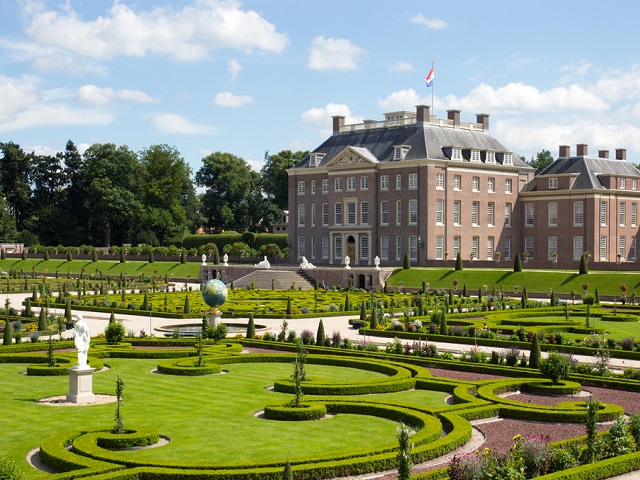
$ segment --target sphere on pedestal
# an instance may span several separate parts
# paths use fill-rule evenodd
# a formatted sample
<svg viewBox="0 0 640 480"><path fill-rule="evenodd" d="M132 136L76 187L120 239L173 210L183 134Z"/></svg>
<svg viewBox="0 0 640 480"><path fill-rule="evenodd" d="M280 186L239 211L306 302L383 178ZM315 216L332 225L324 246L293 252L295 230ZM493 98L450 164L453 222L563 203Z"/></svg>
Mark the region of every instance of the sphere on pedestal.
<svg viewBox="0 0 640 480"><path fill-rule="evenodd" d="M204 302L213 309L216 310L227 300L228 294L227 286L221 281L216 279L211 279L204 283L201 293Z"/></svg>

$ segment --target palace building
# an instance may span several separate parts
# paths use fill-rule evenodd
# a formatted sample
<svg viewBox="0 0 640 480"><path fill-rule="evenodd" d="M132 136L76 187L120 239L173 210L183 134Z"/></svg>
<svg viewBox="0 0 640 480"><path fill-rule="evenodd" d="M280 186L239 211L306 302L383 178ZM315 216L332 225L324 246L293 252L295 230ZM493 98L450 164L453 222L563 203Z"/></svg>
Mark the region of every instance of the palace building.
<svg viewBox="0 0 640 480"><path fill-rule="evenodd" d="M385 121L365 120L362 124L345 125L343 116L333 116L333 134L288 172L290 259L295 262L304 257L318 265L343 265L348 254L352 266L373 266L376 255L383 266L401 265L407 253L412 265L442 265L443 261L455 259L459 251L464 260L484 262L489 261L512 260L518 252L533 260L580 257L583 251L600 249L594 260L610 261L624 244L624 259L635 259L636 204L633 200L640 172L618 156L627 157L623 150L617 151L616 160L606 158L604 151L599 158L588 157L586 145L578 145L577 157L570 157L568 147L561 147L561 158L535 178L531 167L489 133L489 115L477 114L475 122L460 122L460 110L449 110L446 120L431 115L428 106L419 105L414 112L401 111L385 114ZM612 211L621 214L625 208L624 228L611 220ZM604 207L607 223L597 223L602 212ZM582 224L569 222L581 218Z"/></svg>

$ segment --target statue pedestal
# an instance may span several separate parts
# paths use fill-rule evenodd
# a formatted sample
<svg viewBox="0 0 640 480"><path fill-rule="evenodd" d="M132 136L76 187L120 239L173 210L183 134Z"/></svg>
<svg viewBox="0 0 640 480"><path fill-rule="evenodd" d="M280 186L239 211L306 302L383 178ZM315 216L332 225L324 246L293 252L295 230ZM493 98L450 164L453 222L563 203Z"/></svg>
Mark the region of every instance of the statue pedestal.
<svg viewBox="0 0 640 480"><path fill-rule="evenodd" d="M220 320L223 314L219 311L215 312L209 312L208 317L208 321L211 326L215 327Z"/></svg>
<svg viewBox="0 0 640 480"><path fill-rule="evenodd" d="M82 366L76 365L73 367L68 369L69 375L69 392L66 397L67 401L74 403L90 403L95 397L92 391L92 375L96 369L89 366Z"/></svg>

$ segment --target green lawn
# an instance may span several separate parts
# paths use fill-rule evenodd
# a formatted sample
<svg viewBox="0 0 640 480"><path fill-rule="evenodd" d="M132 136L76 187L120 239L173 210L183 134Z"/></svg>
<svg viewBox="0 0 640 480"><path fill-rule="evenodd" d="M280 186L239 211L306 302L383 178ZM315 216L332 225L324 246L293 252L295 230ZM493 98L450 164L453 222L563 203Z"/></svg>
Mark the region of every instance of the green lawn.
<svg viewBox="0 0 640 480"><path fill-rule="evenodd" d="M277 459L290 460L321 454L337 454L352 449L354 445L395 444L396 422L375 417L354 415L341 415L315 422L279 422L257 418L253 415L268 403L291 397L266 389L277 379L289 378L293 367L288 364L231 364L225 366L226 374L202 377L175 377L150 373L158 361L150 360L108 359L111 370L93 375L93 393L114 393L116 377L119 373L125 384L123 408L124 426L152 427L172 440L167 446L152 449L132 451L125 454L138 459L191 462L239 462L258 463ZM69 377L27 377L18 373L25 371L25 365L1 364L0 371L3 381L0 398L5 414L0 417L0 428L3 434L0 444L0 451L11 459L17 461L30 478L46 478L45 474L33 470L24 462L27 452L38 445L40 440L56 432L72 430L82 427L112 427L116 404L76 407L53 407L35 404L35 400L43 397L67 394ZM307 365L309 377L334 381L363 381L379 378L381 374L357 369L314 365ZM443 406L445 393L424 391L370 396L365 398L417 404L424 406Z"/></svg>

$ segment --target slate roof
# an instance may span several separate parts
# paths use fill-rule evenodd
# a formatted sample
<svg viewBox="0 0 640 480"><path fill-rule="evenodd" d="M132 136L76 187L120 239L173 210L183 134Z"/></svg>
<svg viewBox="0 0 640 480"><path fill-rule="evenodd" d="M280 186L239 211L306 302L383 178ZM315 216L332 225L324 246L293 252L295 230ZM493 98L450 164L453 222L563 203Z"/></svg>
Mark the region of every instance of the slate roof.
<svg viewBox="0 0 640 480"><path fill-rule="evenodd" d="M575 156L571 157L560 157L554 162L537 175L545 175L576 174L577 176L572 185L570 190L597 189L607 189L599 176L615 176L636 177L640 178L640 170L625 160L620 160L586 156ZM537 183L535 180L528 185L527 191L536 191Z"/></svg>
<svg viewBox="0 0 640 480"><path fill-rule="evenodd" d="M332 135L310 153L324 153L325 155L318 166L326 166L337 155L349 146L368 150L379 162L386 162L393 161L394 145L407 145L411 147L406 155L404 160L421 159L449 160L450 152L445 151L445 147L457 146L462 148L464 158L463 162L469 162L468 155L464 155L466 150L474 149L482 151L491 150L498 152L512 152L489 134L485 132L448 128L438 126L410 124L402 126L370 129ZM517 167L530 167L516 155L512 153L512 164ZM309 166L309 156L307 156L293 168L303 168ZM503 158L497 155L496 164L500 165Z"/></svg>

